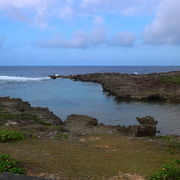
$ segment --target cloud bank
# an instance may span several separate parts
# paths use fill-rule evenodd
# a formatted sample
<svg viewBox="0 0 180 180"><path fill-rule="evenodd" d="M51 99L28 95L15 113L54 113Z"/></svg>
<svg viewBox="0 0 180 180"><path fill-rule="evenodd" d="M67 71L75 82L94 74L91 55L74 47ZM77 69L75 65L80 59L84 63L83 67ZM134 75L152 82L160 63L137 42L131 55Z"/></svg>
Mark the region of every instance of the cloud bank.
<svg viewBox="0 0 180 180"><path fill-rule="evenodd" d="M145 30L143 35L144 41L145 43L156 44L180 44L180 0L162 0L157 12L155 19L152 23L147 26Z"/></svg>
<svg viewBox="0 0 180 180"><path fill-rule="evenodd" d="M120 32L110 38L107 37L104 31L105 30L98 29L96 30L94 30L89 33L86 33L82 31L77 31L73 34L72 38L68 40L63 38L64 37L55 37L51 39L45 40L38 40L35 44L41 47L50 48L84 48L102 46L112 46L127 47L131 47L134 45L136 38L134 34L129 32Z"/></svg>
<svg viewBox="0 0 180 180"><path fill-rule="evenodd" d="M78 16L95 16L101 13L116 13L124 15L133 15L138 13L142 13L154 11L155 8L160 0L112 0L57 0L0 0L0 9L7 13L10 17L20 21L29 22L27 21L32 21L44 23L47 18L52 16L57 17L64 19L73 17Z"/></svg>
<svg viewBox="0 0 180 180"><path fill-rule="evenodd" d="M0 0L0 9L1 15L5 15L12 19L40 27L41 28L46 28L49 26L49 22L52 22L54 18L59 19L71 19L75 17L85 17L90 16L94 18L95 16L94 27L90 32L78 31L74 32L71 39L67 40L62 37L55 37L49 40L42 40L37 43L42 46L69 48L84 48L94 46L100 46L104 45L111 46L133 46L136 38L134 34L130 32L120 32L110 37L107 36L107 33L104 27L104 20L99 17L106 13L111 14L117 14L125 16L142 14L143 15L155 14L155 18L150 24L146 26L145 30L142 29L143 33L143 39L144 43L151 44L171 44L180 45L180 0Z"/></svg>

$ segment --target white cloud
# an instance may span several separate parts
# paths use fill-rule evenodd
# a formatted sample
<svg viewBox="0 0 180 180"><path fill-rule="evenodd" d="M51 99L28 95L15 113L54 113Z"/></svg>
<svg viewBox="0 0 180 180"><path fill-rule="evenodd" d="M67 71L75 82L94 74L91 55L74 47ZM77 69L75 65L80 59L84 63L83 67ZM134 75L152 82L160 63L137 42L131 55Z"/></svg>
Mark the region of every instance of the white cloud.
<svg viewBox="0 0 180 180"><path fill-rule="evenodd" d="M56 37L52 39L48 40L40 40L36 42L37 45L42 47L53 48L87 48L89 46L89 42L87 41L87 37L86 33L85 33L82 31L76 31L73 35L73 37L69 40L67 40L61 37Z"/></svg>
<svg viewBox="0 0 180 180"><path fill-rule="evenodd" d="M53 11L56 6L57 1L55 0L0 0L0 11L4 12L5 15L10 17L11 18L16 20L19 21L28 23L32 25L36 25L40 27L44 27L48 25L48 17L50 17L51 16Z"/></svg>
<svg viewBox="0 0 180 180"><path fill-rule="evenodd" d="M89 32L85 32L81 30L75 32L72 37L71 39L66 39L61 36L57 36L51 39L43 40L38 40L35 44L41 47L52 48L84 48L100 46L106 45L107 46L121 46L128 47L133 46L136 40L136 38L134 34L130 32L120 32L115 35L112 37L108 38L106 31L104 20L101 16L96 16L94 19L93 23L94 25L93 29Z"/></svg>
<svg viewBox="0 0 180 180"><path fill-rule="evenodd" d="M48 48L82 48L80 49L91 47L95 47L104 45L109 46L113 46L130 47L134 45L136 39L134 34L133 33L125 32L120 32L116 35L114 37L110 38L107 37L104 29L95 29L88 33L81 31L79 31L75 32L71 39L69 40L66 39L61 36L55 37L51 39L47 40L38 40L36 43L37 46Z"/></svg>
<svg viewBox="0 0 180 180"><path fill-rule="evenodd" d="M143 36L145 43L158 44L180 44L180 0L161 0L161 3L158 9L155 19L152 23L147 26L144 32Z"/></svg>
<svg viewBox="0 0 180 180"><path fill-rule="evenodd" d="M82 0L80 6L82 9L86 9L86 12L93 13L108 12L119 13L123 15L129 15L143 12L143 13L152 11L156 7L159 2L159 0L120 0Z"/></svg>
<svg viewBox="0 0 180 180"><path fill-rule="evenodd" d="M101 13L119 13L123 15L127 15L142 12L142 13L149 12L155 9L156 6L160 0L112 0L58 0L0 0L0 11L3 11L9 14L13 18L20 21L25 21L25 19L31 22L38 24L41 20L43 25L47 19L52 16L57 17L64 19L68 18L72 18L76 16L85 16L87 15L92 16L96 16ZM12 11L16 11L18 13L13 13Z"/></svg>
<svg viewBox="0 0 180 180"><path fill-rule="evenodd" d="M95 28L97 28L101 27L101 28L105 26L104 19L100 16L96 16L94 19L94 23L93 21Z"/></svg>
<svg viewBox="0 0 180 180"><path fill-rule="evenodd" d="M106 43L107 39L106 33L104 29L102 28L98 29L97 27L96 29L94 29L90 32L89 36L89 40L91 43L92 44L95 46L96 45L101 45L105 43Z"/></svg>
<svg viewBox="0 0 180 180"><path fill-rule="evenodd" d="M111 43L112 45L119 46L129 47L134 45L136 38L134 34L130 32L120 32L118 33L112 38Z"/></svg>

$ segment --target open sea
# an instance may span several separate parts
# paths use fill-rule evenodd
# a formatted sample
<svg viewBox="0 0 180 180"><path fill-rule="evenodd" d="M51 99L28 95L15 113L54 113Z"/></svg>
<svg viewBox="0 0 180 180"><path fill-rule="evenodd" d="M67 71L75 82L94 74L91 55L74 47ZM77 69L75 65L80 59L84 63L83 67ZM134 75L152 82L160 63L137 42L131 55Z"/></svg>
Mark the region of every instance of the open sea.
<svg viewBox="0 0 180 180"><path fill-rule="evenodd" d="M65 120L67 116L73 113L77 114L88 115L97 118L101 123L112 125L132 125L137 124L136 117L151 115L159 122L158 127L162 134L176 134L180 135L180 104L162 103L153 102L155 103L139 102L117 102L113 96L107 96L102 90L101 85L94 83L75 81L67 79L59 79L53 80L47 77L48 75L57 74L65 75L101 72L135 73L143 74L159 72L180 71L180 66L176 67L172 66L160 67L147 67L139 66L131 67L127 66L93 67L82 67L84 66L76 67L55 66L47 67L17 67L0 67L0 96L18 97L34 106L38 106L47 107L63 120Z"/></svg>

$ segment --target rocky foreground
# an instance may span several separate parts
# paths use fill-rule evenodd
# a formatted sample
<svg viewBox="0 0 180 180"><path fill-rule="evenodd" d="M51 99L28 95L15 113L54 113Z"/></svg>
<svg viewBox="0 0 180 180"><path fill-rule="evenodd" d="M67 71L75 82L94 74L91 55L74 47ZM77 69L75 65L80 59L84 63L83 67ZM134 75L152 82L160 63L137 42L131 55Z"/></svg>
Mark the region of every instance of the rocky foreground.
<svg viewBox="0 0 180 180"><path fill-rule="evenodd" d="M71 79L83 81L100 83L102 86L104 91L108 92L111 95L113 95L120 100L146 100L155 101L157 100L171 102L180 102L180 71L175 71L177 72L158 73L150 74L131 74L109 73L103 73L85 74L65 76L49 76L53 79L60 78L69 78Z"/></svg>
<svg viewBox="0 0 180 180"><path fill-rule="evenodd" d="M136 118L140 125L127 126L129 127L121 126L114 126L106 125L99 123L97 119L90 117L82 115L72 114L68 116L65 122L64 122L58 117L51 112L50 112L48 108L37 107L33 107L27 102L23 102L21 99L17 98L4 97L0 97L0 119L1 127L13 127L22 130L30 131L34 130L36 132L33 134L41 138L48 137L52 138L63 132L65 132L72 135L99 134L105 133L110 134L117 133L127 135L140 137L147 136L156 136L156 129L157 121L153 120L155 119L149 116L141 118Z"/></svg>
<svg viewBox="0 0 180 180"><path fill-rule="evenodd" d="M120 126L109 126L99 123L98 119L82 115L70 114L64 122L47 108L37 107L33 107L27 102L25 102L18 98L0 97L0 135L1 139L0 146L0 155L4 154L8 154L17 159L25 170L26 175L0 174L0 179L10 179L19 180L21 179L38 180L46 178L54 180L114 180L118 179L127 180L142 180L149 179L149 176L156 172L162 165L179 158L179 136L160 137L141 137L144 136L155 136L157 122L151 117L137 118L139 125L126 127ZM15 138L13 133L20 133L25 138L16 140L19 136ZM3 142L4 137L16 141L15 143L10 141L7 143Z"/></svg>

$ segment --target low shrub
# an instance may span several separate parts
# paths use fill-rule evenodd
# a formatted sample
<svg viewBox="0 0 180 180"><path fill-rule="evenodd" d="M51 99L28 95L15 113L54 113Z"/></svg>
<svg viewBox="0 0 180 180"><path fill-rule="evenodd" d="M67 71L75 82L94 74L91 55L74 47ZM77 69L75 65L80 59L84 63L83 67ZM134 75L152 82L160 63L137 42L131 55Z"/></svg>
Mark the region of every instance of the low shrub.
<svg viewBox="0 0 180 180"><path fill-rule="evenodd" d="M25 137L22 133L14 131L4 130L0 130L0 142L2 143L6 143L13 142L24 139Z"/></svg>
<svg viewBox="0 0 180 180"><path fill-rule="evenodd" d="M148 179L151 180L180 180L180 160L175 160L175 161L162 167L160 171L157 172Z"/></svg>
<svg viewBox="0 0 180 180"><path fill-rule="evenodd" d="M163 77L160 79L166 83L177 84L179 84L180 82L180 77L178 76L174 77Z"/></svg>
<svg viewBox="0 0 180 180"><path fill-rule="evenodd" d="M20 168L19 162L15 159L10 156L11 155L6 154L2 154L1 156L0 154L0 172L7 172L19 174L24 174L25 171L24 170L21 166Z"/></svg>

